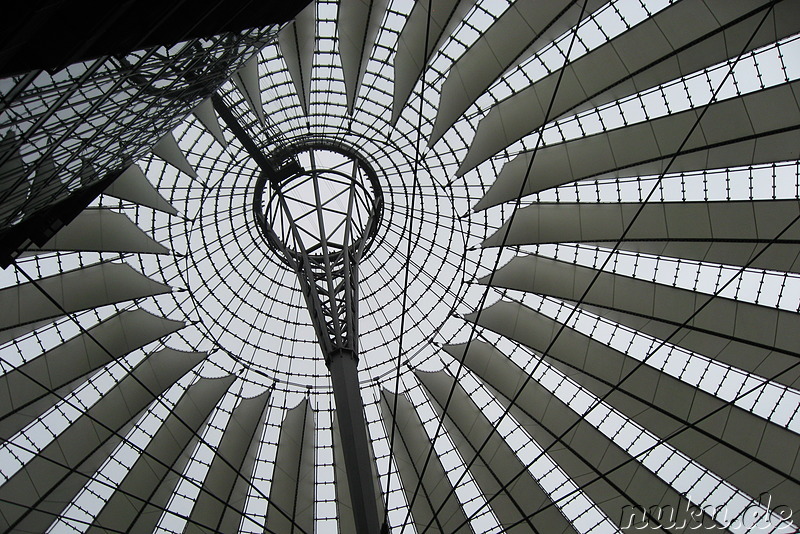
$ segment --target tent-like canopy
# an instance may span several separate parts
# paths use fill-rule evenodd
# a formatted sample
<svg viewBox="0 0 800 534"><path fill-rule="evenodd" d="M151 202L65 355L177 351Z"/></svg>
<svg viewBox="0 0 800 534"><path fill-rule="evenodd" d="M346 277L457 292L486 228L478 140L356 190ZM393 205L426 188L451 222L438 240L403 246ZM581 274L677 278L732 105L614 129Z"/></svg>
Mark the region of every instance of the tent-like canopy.
<svg viewBox="0 0 800 534"><path fill-rule="evenodd" d="M267 209L263 164L357 176L359 157L374 170L383 203L380 223L358 269L359 375L381 517L390 532L611 533L639 528L672 531L795 532L800 524L800 44L800 0L316 0L280 32L62 231L28 250L3 272L0 297L0 532L353 532L356 510L350 498L330 379L298 277L267 240L256 215ZM30 158L13 150L19 133L2 114L2 191L32 199L48 168L23 181ZM334 213L343 197L318 191ZM40 106L56 106L47 92Z"/></svg>

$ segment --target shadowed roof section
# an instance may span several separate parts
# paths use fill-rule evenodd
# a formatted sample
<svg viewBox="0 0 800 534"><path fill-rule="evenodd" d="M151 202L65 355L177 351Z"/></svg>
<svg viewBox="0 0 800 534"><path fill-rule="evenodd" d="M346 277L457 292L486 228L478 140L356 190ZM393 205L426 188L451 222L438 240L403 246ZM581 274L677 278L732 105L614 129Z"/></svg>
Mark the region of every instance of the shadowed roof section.
<svg viewBox="0 0 800 534"><path fill-rule="evenodd" d="M38 69L54 71L76 62L162 45L171 45L187 39L205 37L290 21L309 1L305 0L282 2L253 0L242 2L220 0L202 5L187 1L163 2L152 0L130 0L125 2L99 3L83 0L67 2L60 0L47 0L39 2L22 2L5 5L0 26L0 78Z"/></svg>

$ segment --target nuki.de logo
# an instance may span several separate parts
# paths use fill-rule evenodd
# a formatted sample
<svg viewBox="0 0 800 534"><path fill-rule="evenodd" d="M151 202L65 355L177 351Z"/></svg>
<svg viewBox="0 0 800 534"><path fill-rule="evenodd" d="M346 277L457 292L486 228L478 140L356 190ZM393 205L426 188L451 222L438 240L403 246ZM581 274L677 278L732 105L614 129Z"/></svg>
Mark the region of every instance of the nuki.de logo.
<svg viewBox="0 0 800 534"><path fill-rule="evenodd" d="M699 506L693 503L691 495L687 496L685 501L678 506L660 504L647 507L630 505L623 506L620 525L623 532L640 531L651 529L683 531L688 530L723 530L753 532L779 532L788 534L800 532L793 522L794 509L790 506L773 502L772 494L762 493L757 500L744 507L735 507L729 504Z"/></svg>

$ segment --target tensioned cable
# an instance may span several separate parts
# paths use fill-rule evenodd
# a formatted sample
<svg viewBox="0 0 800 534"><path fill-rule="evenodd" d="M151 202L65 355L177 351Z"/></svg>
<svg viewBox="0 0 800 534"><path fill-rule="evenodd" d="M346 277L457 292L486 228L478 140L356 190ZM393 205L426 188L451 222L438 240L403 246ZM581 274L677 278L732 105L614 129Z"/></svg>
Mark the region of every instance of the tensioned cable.
<svg viewBox="0 0 800 534"><path fill-rule="evenodd" d="M120 489L115 485L108 482L97 480L84 473L77 471L77 474L83 476L92 481L120 492L128 498L144 503L158 510L162 513L166 512L196 526L213 531L216 528L209 525L198 521L179 513L170 511L165 507L156 505L141 498L127 491ZM84 519L80 519L76 517L71 517L47 510L37 510L37 512L48 516L52 516L55 520L59 519L68 524L75 523L91 527L94 523ZM103 526L103 532L127 533L131 531L123 531ZM0 499L0 503L16 505L20 504L6 499ZM49 460L54 464L60 467L68 468L68 465L53 460ZM281 534L269 529L265 529L272 534ZM30 452L30 450L22 447L19 447L23 450Z"/></svg>
<svg viewBox="0 0 800 534"><path fill-rule="evenodd" d="M748 390L727 401L723 401L720 406L692 423L680 422L681 426L670 434L662 438L655 438L657 442L636 455L632 455L629 459L599 476L583 484L576 489L543 507L529 515L530 517L539 513L561 501L583 488L591 484L644 455L690 428L701 430L695 428L699 423L747 396L768 384L773 382L782 375L800 366L800 360L769 378L763 378L750 374L750 378L759 382ZM712 295L685 321L674 330L667 338L663 340L646 356L645 360L662 347L674 336L679 332L722 291L735 280L747 266L740 269L718 290ZM769 246L775 242L796 223L800 220L799 214L772 240L766 244L762 250L749 261L748 265L757 259ZM779 473L788 479L800 484L798 479L786 473ZM738 451L752 460L761 463L749 454L743 451ZM510 484L526 471L521 471L506 484ZM626 375L615 387L614 390L630 375ZM644 360L630 372L635 372ZM563 440L564 434L556 438L560 441ZM774 467L764 464L769 469L775 471Z"/></svg>
<svg viewBox="0 0 800 534"><path fill-rule="evenodd" d="M435 433L431 440L431 444L425 459L422 470L423 475L430 462L434 449L434 442L438 439L443 427L444 421L455 391L455 386L458 382L458 378L463 367L464 358L462 358L457 368L454 382L449 391L445 404L442 408L442 416L438 419ZM501 245L501 250L506 240L520 204L520 200L529 177L533 162L543 139L543 129L540 129L532 157L515 202ZM499 266L502 254L497 254L489 277L489 281L476 307L478 315L471 327L469 336L464 354L468 354L469 348L475 336L478 320L482 311L491 288L491 281ZM454 488L459 484L491 437L489 434L471 462L466 465L466 469L451 488L439 508L434 512L434 516L439 513L444 504L454 492ZM585 0L582 5L576 25L573 30L568 49L564 57L565 67L568 63L570 55L576 40L580 22L583 18L587 1ZM545 116L545 123L549 120L566 68L560 70ZM405 519L401 527L401 533L410 518L410 510L421 484L422 478L421 476L414 491ZM531 529L536 532L535 527L529 522Z"/></svg>
<svg viewBox="0 0 800 534"><path fill-rule="evenodd" d="M703 111L693 127L692 132L696 127L705 111L714 99L721 88L725 80L732 70L732 68L736 63L735 61L729 70L728 74L720 85L715 93L709 102L703 109ZM636 215L631 221L626 229L623 233L622 237L618 240L613 249L616 250L621 242L624 238L631 226L635 221L644 206L644 202L640 207ZM520 194L518 197L522 195L521 194L524 189L525 184L529 176L531 169L538 147L538 139L537 144L536 150L535 148L533 152L533 156L527 170ZM661 179L665 175L669 168L669 165L668 165L665 172L662 173L659 178L654 184L653 188L645 201L645 204L651 197ZM557 339L560 334L563 330L565 325L562 324L556 335L552 340L545 352L549 351L549 350L552 345ZM599 275L600 271L598 271L594 278L588 287L586 291L577 304L580 304L585 296L591 288L594 282ZM510 221L504 235L502 243L504 243L508 235L511 225ZM458 370L456 376L456 382L459 373L463 364L463 360L459 362ZM489 282L487 282L487 290L491 284L491 280L494 274L494 269L491 275L490 274ZM519 197L517 203L516 202L515 208L510 219L511 220L516 212L516 210L519 204ZM759 27L761 26L771 10L767 10L764 18L759 25ZM479 319L482 308L478 311L478 315L475 320L474 325L476 325ZM521 392L525 385L531 378L532 374L527 377L526 382L522 386L519 391ZM508 412L508 409L506 409L501 417L501 418L506 416ZM603 267L607 264L611 257L610 254L603 266ZM684 146L689 136L687 134L687 137L682 144L681 147ZM467 351L472 340L471 337L467 345ZM484 440L484 444L482 445L480 450L482 450L485 445L488 442ZM670 161L670 165L674 160L676 156L673 156L672 161ZM740 54L736 61L737 61L741 58L742 54ZM558 89L558 85L556 85L555 91L559 90ZM751 37L749 42L751 41L755 34L755 33ZM549 116L549 108L548 113L545 117ZM541 133L539 138L541 140ZM747 44L744 48L746 49ZM450 396L447 400L449 401ZM551 100L552 105L553 100ZM569 319L567 317L567 322ZM459 478L460 483L461 478ZM496 271L496 265L495 268ZM563 74L563 69L562 72ZM560 82L560 77L559 80ZM555 98L555 93L554 96ZM452 489L451 492L452 494ZM488 440L488 436L487 439Z"/></svg>
<svg viewBox="0 0 800 534"><path fill-rule="evenodd" d="M763 17L737 57L731 64L726 74L709 100L702 108L692 126L679 147L670 159L664 170L659 174L659 178L653 182L653 186L647 196L641 204L610 252L599 269L597 269L592 279L564 321L560 325L558 329L546 348L542 353L546 355L552 347L566 327L566 323L571 319L613 256L613 254L619 247L640 215L648 201L652 198L663 178L668 172L681 150L686 144L712 103L716 101L716 97L731 74L735 66L743 55L761 27L767 19L774 5L783 0L776 0L771 2ZM608 397L611 393L615 392L621 383L644 364L647 359L653 354L651 353L643 360L638 363L617 385L604 395L596 400L585 412L584 416L589 413ZM541 363L540 359L521 385L510 403L514 404ZM520 192L521 196L530 173L539 144L537 139L537 146L533 153ZM503 237L501 247L506 242L519 202L517 202ZM489 441L490 435L484 441L470 464L474 463L480 453ZM551 100L548 112L544 117L548 117L559 85L555 85L554 96ZM561 438L574 428L578 420L561 433ZM533 461L542 457L552 446L552 444L540 452ZM506 418L510 410L511 404L504 409L500 419ZM496 266L487 283L487 290L491 285L491 281L496 271ZM466 356L459 361L458 372L462 369ZM474 321L473 325L477 325L480 315L480 310ZM467 354L472 338L469 339L465 353ZM485 507L494 497L493 495L481 508ZM716 295L715 293L708 301L712 300ZM539 141L543 137L540 132ZM456 373L456 382L459 377ZM560 71L563 75L564 70ZM521 472L515 479L522 474Z"/></svg>
<svg viewBox="0 0 800 534"><path fill-rule="evenodd" d="M399 393L400 371L403 352L403 344L405 329L405 322L407 311L407 299L414 227L416 196L419 179L418 175L421 152L422 135L421 131L425 88L426 81L425 77L426 67L422 73L417 134L413 170L413 178L410 210L407 215L408 227L408 235L404 276L404 284L402 288L402 298L398 345L398 351L395 360L395 368L394 387L396 393L393 400L392 414L396 414ZM388 526L388 499L391 488L392 465L394 456L394 449L397 417L393 415L390 433L388 462L387 467L387 502L384 508L384 524ZM422 62L423 66L427 64L432 12L432 0L428 0L425 36ZM409 505L407 513L410 513L412 501ZM405 227L400 236L405 232Z"/></svg>
<svg viewBox="0 0 800 534"><path fill-rule="evenodd" d="M683 425L686 425L714 440L719 441L713 434L701 428L696 428L696 423L690 423L671 412L662 408L653 402L632 393L622 392L627 396L635 399L648 407L660 412ZM799 484L800 480L779 470L738 447L730 445L730 448L754 462L760 464L767 469L787 478ZM618 388L620 384L613 384L607 380L585 371L574 364L555 359L560 363L577 371L581 372L603 384L613 388ZM759 387L769 383L765 378L751 373L749 377L754 380L764 382ZM654 354L668 343L669 337L661 342L654 349L650 349ZM688 323L696 314L689 319L678 326L676 332L684 328ZM519 345L526 352L533 352L533 349L525 345ZM721 291L733 281L739 273L737 273L732 280L726 282L725 286L718 291ZM524 306L522 302L513 298L507 297L511 301ZM708 303L704 303L701 307L702 310ZM800 219L800 214L792 223ZM779 376L787 371L781 371L778 375ZM676 335L673 332L670 337Z"/></svg>
<svg viewBox="0 0 800 534"><path fill-rule="evenodd" d="M51 458L43 458L48 462L68 470L70 474L76 474L85 478L90 482L99 484L102 486L110 488L118 492L127 498L142 502L159 510L170 514L198 525L208 528L209 526L170 510L163 506L158 505L119 487L119 485L99 478L95 478L96 472L90 475L83 472L77 467L71 467L68 465ZM138 452L149 457L170 471L180 474L171 466L166 465L165 463L151 454L123 438L124 442ZM38 456L41 451L18 444L9 442L9 446L11 446L22 451ZM29 508L29 510L35 510L39 513L44 513L55 517L64 518L61 514L33 508ZM224 502L219 497L207 490L204 491L217 501ZM263 527L245 514L240 514L245 518L257 524L257 526ZM119 432L114 432L109 428L104 426L105 429L110 431L115 435L120 436ZM26 374L22 375L30 379L39 385L42 385ZM60 399L68 404L70 400ZM87 414L95 423L97 420ZM185 479L192 483L198 484L190 479ZM11 503L11 501L0 499L4 502ZM13 504L19 506L18 502ZM231 506L226 504L226 508ZM74 519L67 518L71 521ZM238 513L238 510L233 510Z"/></svg>
<svg viewBox="0 0 800 534"><path fill-rule="evenodd" d="M439 219L446 219L451 221L452 225L445 228L452 229L456 234L456 223L460 223L464 218L463 216L455 216L431 210L427 211L419 210L416 212L421 215L421 220L435 226ZM494 231L498 230L501 225L492 223L491 222L470 222L471 225L481 226L487 229ZM408 212L409 208L402 206L393 206L393 210L399 212L402 210ZM426 195L419 195L424 197L429 196L436 199L441 198L437 195L431 193ZM432 242L430 243L444 249L449 250L445 245ZM459 197L449 196L449 198L456 198L462 200L467 200L472 197Z"/></svg>
<svg viewBox="0 0 800 534"><path fill-rule="evenodd" d="M16 267L30 283L53 304L76 324L82 333L90 339L105 352L115 360L112 353L101 343L69 313L33 278L17 264ZM120 439L136 450L140 449L119 432L114 430L84 411L82 407L76 406L73 401L64 397L56 391L48 389L46 385L39 382L34 378L20 371L27 378L57 397L60 401L65 402ZM273 506L302 532L305 532L290 516L278 506L273 504L267 496L225 458L219 457L223 462L236 473L237 478L241 478L263 498ZM173 413L178 421L187 428L198 442L208 447L212 450L216 450L202 436L180 417ZM169 409L160 395L156 395L137 377L130 370L126 369L127 375L137 382L137 384L154 397L154 400ZM147 456L175 472L182 480L186 480L203 490L199 483L166 465L143 448L139 453ZM26 513L9 526L10 530L36 508L30 507ZM240 513L229 504L210 492L206 492L211 496L224 504L226 508L232 508L236 513ZM47 496L49 492L39 498L39 502ZM76 467L70 469L70 472L78 472ZM260 527L263 526L253 519L249 518ZM36 457L41 457L38 451ZM242 517L248 517L245 513Z"/></svg>
<svg viewBox="0 0 800 534"><path fill-rule="evenodd" d="M101 344L87 331L79 324L75 317L71 314L66 313L66 311L49 295L44 291L43 291L42 287L37 284L33 278L28 275L21 267L22 266L17 265L18 270L23 273L28 280L33 283L35 287L44 293L46 297L62 311L66 315L74 322L75 322L84 335L85 335L90 339L91 339L102 349L106 352L108 353L108 350ZM66 402L69 405L71 401L67 400L56 392L54 391L50 391L50 393L55 394L62 402ZM193 431L193 433L196 437L200 438L200 441L203 442L203 440L201 436L195 431ZM124 437L120 434L117 431L113 433L124 440L122 441L126 441ZM160 402L164 402L159 398L154 395L154 397ZM240 472L236 471L238 476L242 476ZM142 453L147 454L147 452L145 451L139 451ZM35 382L37 382L30 377L27 377L30 379ZM92 418L90 414L85 414L89 417ZM169 465L170 470L175 471ZM180 473L175 472L180 476L182 476L181 473ZM43 383L38 385L44 387ZM252 484L249 480L248 483L252 485ZM285 514L281 509L280 512ZM259 491L257 487L255 491ZM184 424L187 424L182 421L180 421ZM101 424L99 422L95 421L99 424ZM140 383L140 385L142 385L143 386L144 385ZM90 479L91 481L91 477L89 477ZM25 374L24 371L23 374ZM206 445L208 445L207 442ZM268 497L267 500L269 500Z"/></svg>
<svg viewBox="0 0 800 534"><path fill-rule="evenodd" d="M423 266L413 261L411 256L402 256L403 261L419 269L419 276L425 276L433 283L446 290L452 291L451 287L446 285L437 279L439 278L426 272L422 268ZM430 255L445 264L457 269L461 267L461 263L456 263L445 255L436 254L431 250ZM432 246L436 246L445 250L448 250L444 247L436 243L431 239L420 236L420 240L424 241ZM402 237L404 234L396 229L391 231ZM398 251L397 253L402 255L402 253Z"/></svg>
<svg viewBox="0 0 800 534"><path fill-rule="evenodd" d="M644 513L647 517L654 521L654 524L659 524L659 520L653 516L649 506L642 506L628 493L626 489L620 486L614 481L608 478L590 461L586 459L584 455L574 449L569 442L562 440L548 427L540 424L540 427L566 449L578 458L611 487L630 502L636 504ZM559 489L563 488L565 484L574 483L573 478L567 477L564 483L559 486ZM583 484L569 494L571 495L576 494L589 484ZM528 411L523 408L518 406L523 412L535 421L539 423ZM477 336L491 345L491 340L489 340L479 332ZM510 483L505 484L500 484L502 492L506 490L505 489ZM531 518L535 513L527 515L523 513L523 517ZM567 496L562 496L558 501L565 500ZM541 507L536 513L546 509L546 507ZM531 356L535 356L532 352L524 351ZM477 381L484 387L483 382L476 378ZM554 469L558 469L557 464L554 464ZM522 425L518 425L518 428L523 429ZM469 517L471 518L475 517L475 513ZM527 349L524 345L519 347ZM515 525L520 523L523 521L518 521ZM591 505L589 509L595 506ZM523 471L520 476L525 473ZM508 528L512 528L509 524Z"/></svg>

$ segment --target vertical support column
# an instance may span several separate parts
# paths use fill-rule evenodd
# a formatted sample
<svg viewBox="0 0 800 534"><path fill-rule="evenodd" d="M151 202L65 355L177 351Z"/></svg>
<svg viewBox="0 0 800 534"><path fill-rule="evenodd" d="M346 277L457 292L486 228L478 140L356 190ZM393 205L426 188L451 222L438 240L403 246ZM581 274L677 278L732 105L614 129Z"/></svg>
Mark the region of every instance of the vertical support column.
<svg viewBox="0 0 800 534"><path fill-rule="evenodd" d="M376 501L376 489L373 484L371 455L357 372L357 358L354 352L346 350L338 350L327 356L327 364L332 380L338 425L345 463L345 467L357 534L378 534L380 526Z"/></svg>
<svg viewBox="0 0 800 534"><path fill-rule="evenodd" d="M283 165L280 172L274 171L265 159L254 199L255 214L268 243L297 275L304 299L331 378L336 408L336 417L343 468L347 483L353 515L346 528L355 530L357 534L378 534L387 530L381 523L383 513L380 501L358 377L358 265L380 222L382 203L382 194L375 174L364 160L340 145L311 142L305 147L298 147L293 155L306 154L310 169ZM316 150L330 153L338 163L331 169L317 166L321 161L314 155ZM348 161L352 164L352 173L342 172ZM254 158L261 157L256 146L251 142ZM226 111L220 103L220 115L224 120ZM343 209L340 202L346 199L348 205ZM265 193L270 196L266 202L262 199Z"/></svg>

